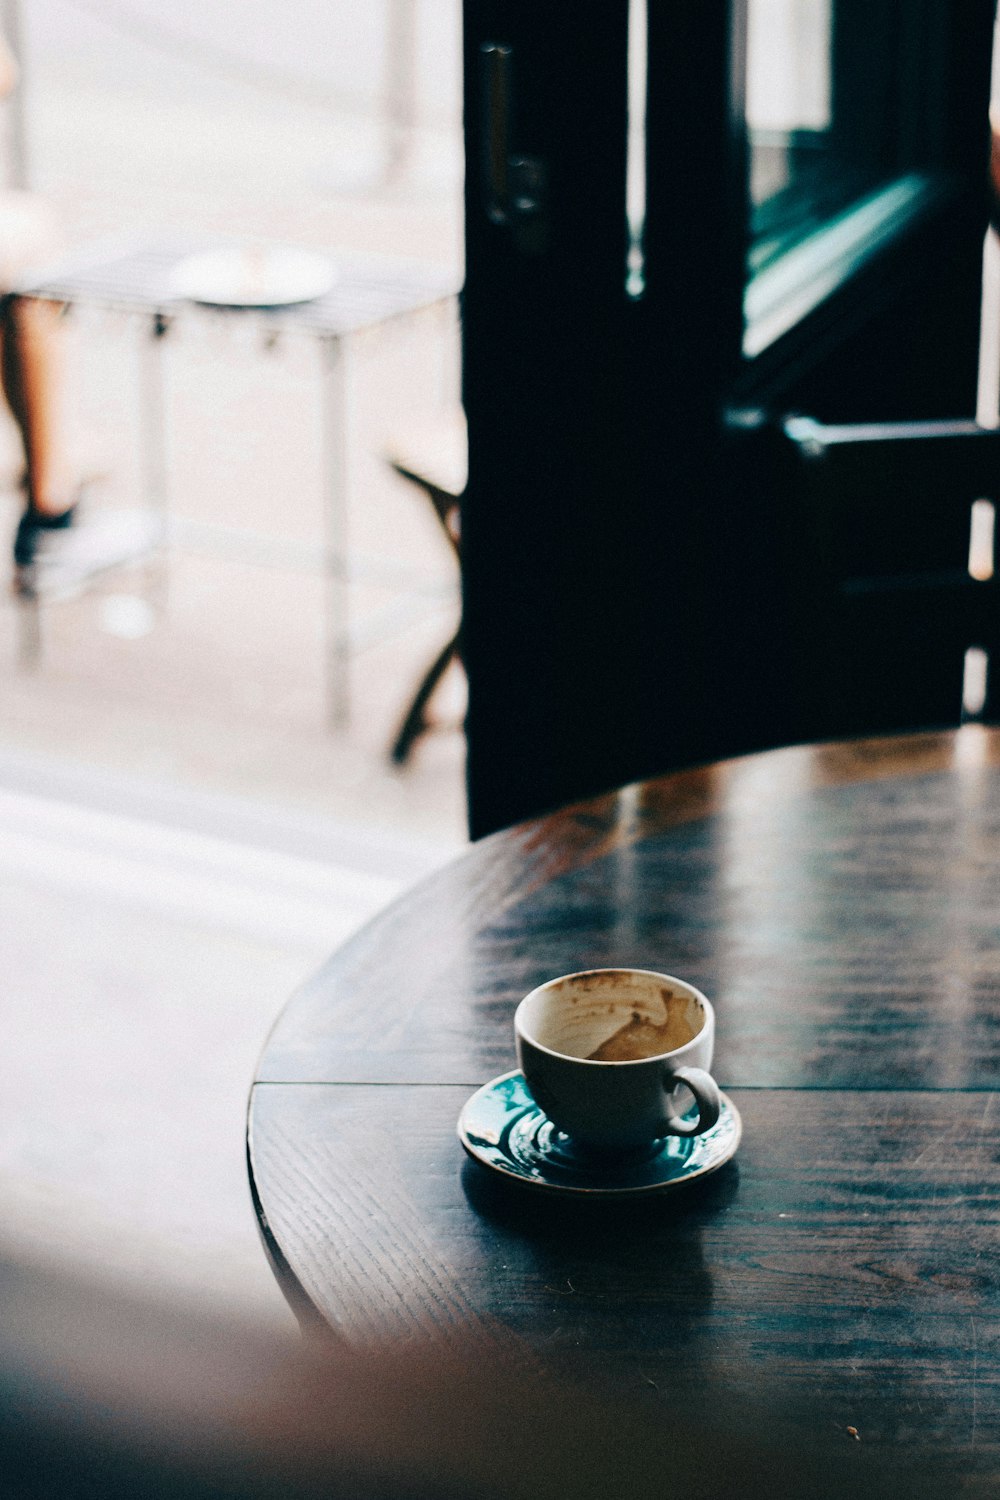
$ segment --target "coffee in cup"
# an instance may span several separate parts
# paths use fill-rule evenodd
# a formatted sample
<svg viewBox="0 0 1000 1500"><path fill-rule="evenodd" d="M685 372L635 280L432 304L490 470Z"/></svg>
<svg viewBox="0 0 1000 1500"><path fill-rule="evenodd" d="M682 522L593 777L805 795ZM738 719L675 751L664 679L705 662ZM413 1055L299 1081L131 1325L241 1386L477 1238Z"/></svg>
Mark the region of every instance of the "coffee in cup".
<svg viewBox="0 0 1000 1500"><path fill-rule="evenodd" d="M521 1001L515 1013L515 1036L519 1064L535 1101L553 1123L581 1146L610 1152L643 1147L666 1135L694 1136L714 1126L720 1113L720 1093L710 1073L714 1042L714 1010L705 996L690 984L668 975L639 969L599 969L566 975L539 986ZM692 1121L681 1112L688 1092L694 1097L698 1116Z"/></svg>

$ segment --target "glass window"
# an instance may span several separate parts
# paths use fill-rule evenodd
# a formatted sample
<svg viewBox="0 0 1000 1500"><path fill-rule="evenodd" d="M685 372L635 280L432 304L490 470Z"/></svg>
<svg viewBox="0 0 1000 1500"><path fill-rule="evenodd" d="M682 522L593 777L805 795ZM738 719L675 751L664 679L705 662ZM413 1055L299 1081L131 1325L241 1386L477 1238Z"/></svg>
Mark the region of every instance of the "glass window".
<svg viewBox="0 0 1000 1500"><path fill-rule="evenodd" d="M886 0L805 0L747 0L745 104L749 155L750 228L745 353L757 353L813 306L898 224L918 210L931 183L922 169L930 159L926 121L929 114L927 59L934 52L921 6L903 7Z"/></svg>
<svg viewBox="0 0 1000 1500"><path fill-rule="evenodd" d="M753 207L750 270L758 270L805 233L816 216L828 217L833 193L842 201L831 159L832 117L832 0L751 0L748 9L746 110L750 153L750 199Z"/></svg>

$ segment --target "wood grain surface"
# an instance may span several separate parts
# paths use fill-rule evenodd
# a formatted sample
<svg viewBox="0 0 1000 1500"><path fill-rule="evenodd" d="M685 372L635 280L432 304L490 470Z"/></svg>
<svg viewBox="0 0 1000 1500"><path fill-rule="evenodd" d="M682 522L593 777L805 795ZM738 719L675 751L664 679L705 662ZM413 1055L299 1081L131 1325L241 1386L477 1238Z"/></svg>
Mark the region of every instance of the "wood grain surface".
<svg viewBox="0 0 1000 1500"><path fill-rule="evenodd" d="M705 989L719 1013L716 1072L722 1086L983 1087L1000 1076L1000 1017L993 1003L1000 967L1000 733L972 726L956 734L774 752L649 782L492 837L401 899L361 932L291 1001L276 1026L257 1072L261 1081L479 1084L513 1065L512 1012L519 998L543 980L579 968L628 965L675 973Z"/></svg>
<svg viewBox="0 0 1000 1500"><path fill-rule="evenodd" d="M460 1153L453 1129L465 1092L454 1088L266 1085L255 1090L253 1165L267 1189L268 1223L320 1314L354 1343L366 1345L402 1337L449 1338L510 1369L535 1363L580 1382L597 1370L619 1397L653 1402L678 1381L710 1380L719 1398L748 1399L763 1380L783 1390L789 1403L815 1398L833 1425L856 1427L870 1441L942 1444L1000 1455L1000 1234L1000 1109L992 1092L738 1091L733 1097L745 1120L744 1144L734 1163L690 1190L625 1206L558 1201L498 1184Z"/></svg>
<svg viewBox="0 0 1000 1500"><path fill-rule="evenodd" d="M995 1093L1000 1051L1000 734L976 727L948 735L783 751L651 782L490 838L397 903L350 943L284 1011L261 1063L250 1106L250 1172L266 1239L299 1303L354 1342L443 1335L508 1369L536 1367L554 1378L609 1381L617 1395L652 1407L680 1382L722 1403L770 1395L855 1440L932 1455L952 1475L1000 1464L1000 1110ZM469 1091L513 1065L512 1008L533 984L566 970L617 963L665 969L701 984L718 1008L717 1076L744 1116L744 1139L736 1160L700 1185L623 1207L561 1200L509 1186L462 1156L454 1125Z"/></svg>

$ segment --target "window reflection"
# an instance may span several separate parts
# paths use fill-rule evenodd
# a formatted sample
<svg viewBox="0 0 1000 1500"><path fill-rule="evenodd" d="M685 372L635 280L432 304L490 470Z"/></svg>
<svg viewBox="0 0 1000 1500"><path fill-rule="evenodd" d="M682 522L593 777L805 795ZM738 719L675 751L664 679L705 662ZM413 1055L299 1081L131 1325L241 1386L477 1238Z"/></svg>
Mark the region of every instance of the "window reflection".
<svg viewBox="0 0 1000 1500"><path fill-rule="evenodd" d="M838 96L836 72L836 16L833 0L748 0L746 108L750 155L751 239L748 268L752 276L821 227L875 183L868 152L859 152L857 134L851 124L863 103L854 84L849 97Z"/></svg>
<svg viewBox="0 0 1000 1500"><path fill-rule="evenodd" d="M769 328L751 333L745 352L752 353L773 336L778 302L789 297L789 282L794 282L792 321L801 314L800 301L810 306L857 267L859 254L919 210L940 155L933 101L941 70L939 39L923 7L901 7L892 0L865 0L864 7L841 0L748 0L745 95L749 161L748 324L767 305ZM806 296L808 282L818 278L821 284Z"/></svg>

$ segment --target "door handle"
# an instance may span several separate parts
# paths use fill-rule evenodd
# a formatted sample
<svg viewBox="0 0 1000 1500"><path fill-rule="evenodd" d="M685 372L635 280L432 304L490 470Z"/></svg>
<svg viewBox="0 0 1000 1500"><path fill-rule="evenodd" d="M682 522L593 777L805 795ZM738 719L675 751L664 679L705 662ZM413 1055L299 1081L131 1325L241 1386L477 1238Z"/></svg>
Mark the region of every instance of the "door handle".
<svg viewBox="0 0 1000 1500"><path fill-rule="evenodd" d="M487 217L495 224L506 224L508 220L509 186L512 49L509 45L489 42L480 47L483 114L483 176Z"/></svg>
<svg viewBox="0 0 1000 1500"><path fill-rule="evenodd" d="M513 85L513 48L507 43L487 42L480 46L482 117L482 167L485 213L491 224L510 227L518 249L535 253L545 247L544 215L547 185L545 163L539 158L515 154L512 149Z"/></svg>

